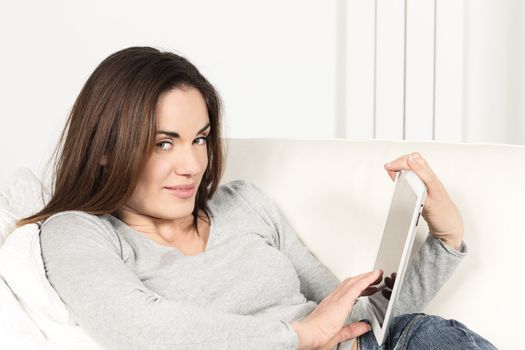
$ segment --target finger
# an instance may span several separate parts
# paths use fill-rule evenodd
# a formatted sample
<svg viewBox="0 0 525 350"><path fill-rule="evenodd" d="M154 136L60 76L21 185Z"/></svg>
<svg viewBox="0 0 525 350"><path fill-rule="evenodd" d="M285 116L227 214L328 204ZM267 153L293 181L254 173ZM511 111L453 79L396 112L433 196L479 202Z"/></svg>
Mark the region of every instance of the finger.
<svg viewBox="0 0 525 350"><path fill-rule="evenodd" d="M375 285L381 282L382 280L382 274L380 274L376 280L369 285L372 285L370 286Z"/></svg>
<svg viewBox="0 0 525 350"><path fill-rule="evenodd" d="M385 284L391 289L393 289L397 275L396 271L391 274L391 277L385 277Z"/></svg>
<svg viewBox="0 0 525 350"><path fill-rule="evenodd" d="M390 299L392 292L390 290L386 289L382 289L382 291L381 291L383 296L388 300L390 300Z"/></svg>
<svg viewBox="0 0 525 350"><path fill-rule="evenodd" d="M440 183L437 177L426 160L418 153L413 153L407 159L408 164L413 172L421 179L427 188L427 192L435 191L440 184Z"/></svg>
<svg viewBox="0 0 525 350"><path fill-rule="evenodd" d="M378 289L377 287L368 287L362 292L361 292L359 296L369 296L374 294L377 293Z"/></svg>
<svg viewBox="0 0 525 350"><path fill-rule="evenodd" d="M423 182L427 188L428 192L435 190L440 183L437 177L431 168L426 160L418 152L414 152L409 154L404 155L389 163L385 164L385 168L392 180L395 180L395 175L397 171L404 170L412 170Z"/></svg>
<svg viewBox="0 0 525 350"><path fill-rule="evenodd" d="M355 299L368 287L379 278L382 278L383 270L376 270L356 276L355 277L346 279L342 285L341 292L353 299Z"/></svg>
<svg viewBox="0 0 525 350"><path fill-rule="evenodd" d="M326 344L317 349L324 350L330 350L337 346L338 344L347 340L352 339L358 337L363 334L367 333L370 329L370 327L367 323L363 322L358 322L342 327L340 331Z"/></svg>
<svg viewBox="0 0 525 350"><path fill-rule="evenodd" d="M424 160L423 156L418 152L411 152L413 153L406 154L399 157L393 161L389 162L390 163L385 164L385 169L390 170L388 171L396 172L402 170L412 170L410 163L411 160Z"/></svg>
<svg viewBox="0 0 525 350"><path fill-rule="evenodd" d="M370 287L379 283L382 281L383 271L381 270L376 270L357 276L352 282L353 286L354 285L362 291L369 287Z"/></svg>
<svg viewBox="0 0 525 350"><path fill-rule="evenodd" d="M407 154L395 159L395 160L385 164L384 166L387 171L388 174L392 180L393 182L395 179L396 173L401 170L410 170L410 166L408 164L408 154Z"/></svg>
<svg viewBox="0 0 525 350"><path fill-rule="evenodd" d="M344 327L343 327L339 333L339 342L343 342L347 340L355 338L367 333L371 330L371 328L369 324L365 322L356 322ZM338 343L334 344L335 345Z"/></svg>
<svg viewBox="0 0 525 350"><path fill-rule="evenodd" d="M363 285L363 289L371 285L381 282L382 278L383 270L379 269L351 277L346 278L343 282L344 285Z"/></svg>
<svg viewBox="0 0 525 350"><path fill-rule="evenodd" d="M396 178L397 171L388 170L387 168L387 172L392 181L395 181L395 176ZM386 163L385 165L385 169L387 167Z"/></svg>

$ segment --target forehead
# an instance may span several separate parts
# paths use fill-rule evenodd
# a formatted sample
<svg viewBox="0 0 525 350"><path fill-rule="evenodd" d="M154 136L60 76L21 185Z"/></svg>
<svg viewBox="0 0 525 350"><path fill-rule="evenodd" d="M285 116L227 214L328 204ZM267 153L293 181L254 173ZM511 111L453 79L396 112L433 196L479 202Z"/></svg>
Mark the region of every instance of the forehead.
<svg viewBox="0 0 525 350"><path fill-rule="evenodd" d="M209 119L206 104L202 95L196 88L190 87L183 87L170 90L162 94L159 98L156 109L157 129L184 132L194 132L201 128L208 123Z"/></svg>

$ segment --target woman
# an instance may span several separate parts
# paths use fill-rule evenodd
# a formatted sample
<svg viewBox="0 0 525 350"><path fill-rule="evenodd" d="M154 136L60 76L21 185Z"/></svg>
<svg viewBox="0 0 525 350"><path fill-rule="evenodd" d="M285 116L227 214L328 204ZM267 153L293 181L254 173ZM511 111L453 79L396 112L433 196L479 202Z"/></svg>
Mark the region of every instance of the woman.
<svg viewBox="0 0 525 350"><path fill-rule="evenodd" d="M359 337L353 346L362 349L378 348L366 320L360 321L366 314L358 296L369 296L381 306L386 299L374 288L382 279L382 271L374 271L340 281L309 253L269 197L252 184L241 180L218 186L223 170L223 152L221 140L220 100L214 88L190 62L180 56L145 47L132 47L111 55L100 64L86 82L71 111L58 148L52 198L40 212L23 220L18 225L41 221L41 247L47 277L77 321L102 347L114 349L192 349L196 348L231 349L332 349L347 340ZM406 311L416 312L433 297L465 253L462 221L458 211L434 173L419 154L401 156L386 167L391 177L401 169L412 169L427 185L428 195L423 215L432 231L407 275ZM436 342L461 333L470 335L450 343L462 346L474 340L484 342L482 348L493 348L479 336L460 325L446 326L439 317L405 313L393 322L389 347L408 340L429 342L428 335L419 338L414 326L439 329L443 333ZM435 276L432 280L418 278L414 266Z"/></svg>

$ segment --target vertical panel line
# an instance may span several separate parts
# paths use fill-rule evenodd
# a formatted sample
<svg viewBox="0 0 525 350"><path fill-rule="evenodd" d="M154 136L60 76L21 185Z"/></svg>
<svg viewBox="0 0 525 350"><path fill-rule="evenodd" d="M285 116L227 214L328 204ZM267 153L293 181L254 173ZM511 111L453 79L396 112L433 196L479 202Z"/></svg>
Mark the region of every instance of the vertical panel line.
<svg viewBox="0 0 525 350"><path fill-rule="evenodd" d="M336 104L335 137L342 138L347 138L347 123L346 118L347 111L346 107L347 95L346 74L347 66L347 46L346 42L347 38L346 18L347 14L346 7L346 0L338 0L336 4L336 67L335 71L336 91Z"/></svg>
<svg viewBox="0 0 525 350"><path fill-rule="evenodd" d="M376 115L377 97L376 99L377 91L377 31L378 33L377 24L377 9L378 5L377 0L375 0L374 5L374 51L373 74L373 129L373 138L376 139Z"/></svg>
<svg viewBox="0 0 525 350"><path fill-rule="evenodd" d="M437 34L437 2L438 1L434 0L434 36L433 41L434 39L433 46L433 83L432 112L432 140L435 141L436 131L436 64Z"/></svg>
<svg viewBox="0 0 525 350"><path fill-rule="evenodd" d="M403 140L407 139L406 138L406 92L407 70L407 0L405 0L404 3L404 41L403 46L404 44L403 71L403 126Z"/></svg>

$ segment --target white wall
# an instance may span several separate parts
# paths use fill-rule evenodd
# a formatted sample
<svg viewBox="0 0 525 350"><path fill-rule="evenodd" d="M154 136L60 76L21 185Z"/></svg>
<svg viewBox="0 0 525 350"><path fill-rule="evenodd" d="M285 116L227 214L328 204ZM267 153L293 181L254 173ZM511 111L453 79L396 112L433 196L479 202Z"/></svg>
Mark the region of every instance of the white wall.
<svg viewBox="0 0 525 350"><path fill-rule="evenodd" d="M368 139L372 138L406 140L429 140L461 142L463 133L464 87L464 56L463 52L464 14L463 2L455 0L349 0L347 8L347 56L346 123L347 137L354 139Z"/></svg>
<svg viewBox="0 0 525 350"><path fill-rule="evenodd" d="M2 45L0 59L0 160L0 182L16 167L27 166L40 173L62 128L68 112L87 77L101 60L117 50L134 45L147 45L178 52L189 58L218 89L225 104L225 135L231 137L333 137L336 126L336 45L337 37L336 2L322 2L311 0L263 1L222 0L174 1L96 1L74 2L65 0L51 1L0 1L0 33Z"/></svg>
<svg viewBox="0 0 525 350"><path fill-rule="evenodd" d="M134 45L148 45L179 52L192 60L218 89L225 101L225 137L284 137L327 138L338 137L356 139L385 138L525 144L525 6L523 0L334 0L330 1L298 0L241 0L149 1L97 0L86 2L25 0L0 3L0 160L0 184L15 167L27 166L40 175L63 126L68 112L87 77L101 60L117 50Z"/></svg>
<svg viewBox="0 0 525 350"><path fill-rule="evenodd" d="M347 137L361 139L377 138L466 142L484 142L518 144L525 145L525 6L524 0L347 0L346 56L345 123Z"/></svg>
<svg viewBox="0 0 525 350"><path fill-rule="evenodd" d="M487 142L517 144L525 145L525 2L521 0L466 0L465 44L465 115L464 140L470 142Z"/></svg>

